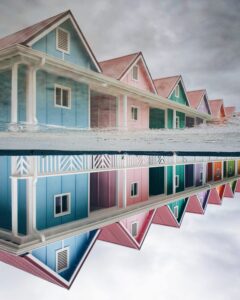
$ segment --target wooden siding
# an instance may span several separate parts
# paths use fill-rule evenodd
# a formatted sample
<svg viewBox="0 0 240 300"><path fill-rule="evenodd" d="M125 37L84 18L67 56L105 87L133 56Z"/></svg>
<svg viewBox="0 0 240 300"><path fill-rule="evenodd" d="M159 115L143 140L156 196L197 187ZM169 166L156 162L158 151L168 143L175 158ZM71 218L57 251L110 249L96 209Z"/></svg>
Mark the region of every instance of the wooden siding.
<svg viewBox="0 0 240 300"><path fill-rule="evenodd" d="M185 174L184 165L177 165L176 168L176 176L179 176L179 185L176 189L176 192L179 192L184 191L185 185Z"/></svg>
<svg viewBox="0 0 240 300"><path fill-rule="evenodd" d="M208 108L206 96L204 94L204 97L200 103L200 104L197 110L200 112L210 114L209 108Z"/></svg>
<svg viewBox="0 0 240 300"><path fill-rule="evenodd" d="M111 96L98 93L91 91L91 106L90 110L91 116L90 115L91 121L91 128L113 128L117 127L117 108L116 97Z"/></svg>
<svg viewBox="0 0 240 300"><path fill-rule="evenodd" d="M167 166L167 195L173 194L173 167L171 166Z"/></svg>
<svg viewBox="0 0 240 300"><path fill-rule="evenodd" d="M18 233L25 235L27 232L27 195L27 180L25 179L21 179L23 180L18 180L18 222Z"/></svg>
<svg viewBox="0 0 240 300"><path fill-rule="evenodd" d="M188 101L181 82L178 83L179 87L179 97L176 97L175 94L175 88L169 98L170 99L173 101L174 101L181 104L187 105Z"/></svg>
<svg viewBox="0 0 240 300"><path fill-rule="evenodd" d="M228 161L227 164L227 176L230 177L234 176L235 174L235 162L233 159L232 161Z"/></svg>
<svg viewBox="0 0 240 300"><path fill-rule="evenodd" d="M96 71L96 69L83 44L79 38L70 20L67 20L58 27L62 28L66 30L70 33L70 54L64 53L64 60L71 63ZM63 59L62 52L56 49L56 29L55 29L49 33L41 39L34 44L33 44L32 48L39 51L43 52L51 56L61 59Z"/></svg>
<svg viewBox="0 0 240 300"><path fill-rule="evenodd" d="M11 122L11 74L12 74L11 70L7 70L5 71L1 71L0 74L0 122L8 123Z"/></svg>
<svg viewBox="0 0 240 300"><path fill-rule="evenodd" d="M214 172L213 170L214 181L217 181L221 180L222 176L222 162L215 162L214 161L213 166Z"/></svg>
<svg viewBox="0 0 240 300"><path fill-rule="evenodd" d="M178 216L177 220L179 224L180 223L183 216L183 212L184 213L187 202L187 199L182 199L178 200L169 204L168 205L168 206L171 210L173 214L174 212L174 207L177 206L178 208Z"/></svg>
<svg viewBox="0 0 240 300"><path fill-rule="evenodd" d="M168 129L172 129L173 127L173 110L171 109L167 109L168 121Z"/></svg>
<svg viewBox="0 0 240 300"><path fill-rule="evenodd" d="M194 165L192 164L188 164L190 165L185 165L185 186L186 188L193 187L194 185Z"/></svg>
<svg viewBox="0 0 240 300"><path fill-rule="evenodd" d="M80 219L88 216L88 174L81 174L77 175L58 176L43 178L39 178L37 182L36 191L37 196L36 201L37 229L41 230L47 228ZM61 194L64 193L70 193L71 201L71 209L70 213L63 216L54 217L54 195Z"/></svg>
<svg viewBox="0 0 240 300"><path fill-rule="evenodd" d="M214 163L210 162L208 163L207 164L207 182L209 182L213 180L213 164Z"/></svg>
<svg viewBox="0 0 240 300"><path fill-rule="evenodd" d="M40 69L37 73L37 118L39 123L57 125L70 127L87 128L89 125L89 95L88 86L85 84L76 82L70 79L68 79L51 74L41 70ZM59 84L71 88L71 107L70 109L58 107L54 106L55 90L55 84Z"/></svg>
<svg viewBox="0 0 240 300"><path fill-rule="evenodd" d="M178 118L179 116L179 122L180 120L179 124L179 128L185 128L185 114L181 112L178 112L177 110L176 115Z"/></svg>
<svg viewBox="0 0 240 300"><path fill-rule="evenodd" d="M203 168L203 164L199 163L201 164L195 164L195 186L199 186L203 185L202 178L203 180L203 174L201 178L201 173L205 172L204 171Z"/></svg>

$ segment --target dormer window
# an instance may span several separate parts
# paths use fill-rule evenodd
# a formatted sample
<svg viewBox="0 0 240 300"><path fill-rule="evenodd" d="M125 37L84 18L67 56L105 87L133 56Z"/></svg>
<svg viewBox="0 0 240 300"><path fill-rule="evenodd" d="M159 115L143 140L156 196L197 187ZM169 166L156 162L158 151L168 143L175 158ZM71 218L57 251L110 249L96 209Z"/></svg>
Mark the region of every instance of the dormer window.
<svg viewBox="0 0 240 300"><path fill-rule="evenodd" d="M138 80L138 66L133 66L132 71L132 79L136 81Z"/></svg>
<svg viewBox="0 0 240 300"><path fill-rule="evenodd" d="M64 29L61 28L57 28L56 35L56 46L57 50L61 51L61 52L69 54L70 52L70 33Z"/></svg>
<svg viewBox="0 0 240 300"><path fill-rule="evenodd" d="M177 97L178 99L179 95L179 85L177 85L177 87L175 89L175 97Z"/></svg>

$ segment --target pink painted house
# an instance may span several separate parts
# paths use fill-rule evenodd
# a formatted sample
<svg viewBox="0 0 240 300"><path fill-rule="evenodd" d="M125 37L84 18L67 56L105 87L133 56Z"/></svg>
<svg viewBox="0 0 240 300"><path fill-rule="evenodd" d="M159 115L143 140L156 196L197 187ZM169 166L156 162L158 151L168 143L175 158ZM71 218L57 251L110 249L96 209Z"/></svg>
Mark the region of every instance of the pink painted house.
<svg viewBox="0 0 240 300"><path fill-rule="evenodd" d="M127 55L100 62L100 65L104 75L106 75L140 89L156 94L156 90L150 73L143 56L141 52L136 53ZM118 100L118 127L126 127L130 129L149 128L149 105L143 101L139 101L131 97L121 96Z"/></svg>
<svg viewBox="0 0 240 300"><path fill-rule="evenodd" d="M187 204L186 212L198 214L204 214L206 209L210 193L210 191L205 191L189 197L188 206Z"/></svg>
<svg viewBox="0 0 240 300"><path fill-rule="evenodd" d="M234 193L229 183L228 183L224 185L224 189L223 196L225 198L234 198Z"/></svg>
<svg viewBox="0 0 240 300"><path fill-rule="evenodd" d="M240 179L238 179L235 187L235 193L240 193Z"/></svg>
<svg viewBox="0 0 240 300"><path fill-rule="evenodd" d="M212 114L213 120L212 122L219 123L220 123L224 122L226 118L226 114L223 100L221 99L217 99L215 100L209 100L210 109Z"/></svg>
<svg viewBox="0 0 240 300"><path fill-rule="evenodd" d="M152 222L152 219L154 215L155 211L151 210L152 211L142 213L125 219L113 224L107 226L102 229L98 239L103 241L112 243L140 250Z"/></svg>
<svg viewBox="0 0 240 300"><path fill-rule="evenodd" d="M222 204L223 196L224 198L225 185L221 185L217 187L210 190L209 198L208 199L208 203L211 204L221 205Z"/></svg>
<svg viewBox="0 0 240 300"><path fill-rule="evenodd" d="M229 119L235 116L236 108L235 106L226 107L225 105L225 110L226 118Z"/></svg>

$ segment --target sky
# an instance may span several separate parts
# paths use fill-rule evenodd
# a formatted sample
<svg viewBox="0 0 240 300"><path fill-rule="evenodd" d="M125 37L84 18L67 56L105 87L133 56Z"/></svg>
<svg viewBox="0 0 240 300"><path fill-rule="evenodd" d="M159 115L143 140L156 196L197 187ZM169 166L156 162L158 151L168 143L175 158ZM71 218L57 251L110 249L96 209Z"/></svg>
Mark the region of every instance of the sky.
<svg viewBox="0 0 240 300"><path fill-rule="evenodd" d="M77 1L69 0L52 0L48 1L40 0L0 0L0 36L4 36L65 10L71 9L98 60L103 60L135 52L142 51L153 77L156 78L181 74L187 90L206 89L210 99L216 99L223 98L226 105L236 105L240 111L240 102L239 98L240 90L240 61L239 56L240 40L239 36L240 20L240 0L184 0L180 1L170 0L81 0Z"/></svg>
<svg viewBox="0 0 240 300"><path fill-rule="evenodd" d="M70 291L66 290L4 264L0 263L0 299L9 300L15 300L18 294L20 299L29 300L40 300L44 299L59 300L96 300L148 299L179 300L200 300L204 299L219 300L234 300L239 299L240 289L240 262L239 258L240 244L240 236L239 232L240 224L240 193L233 199L225 198L222 206L208 205L204 216L186 213L180 229L156 225L152 225L141 250L139 251L116 245L99 241L95 245L79 274Z"/></svg>

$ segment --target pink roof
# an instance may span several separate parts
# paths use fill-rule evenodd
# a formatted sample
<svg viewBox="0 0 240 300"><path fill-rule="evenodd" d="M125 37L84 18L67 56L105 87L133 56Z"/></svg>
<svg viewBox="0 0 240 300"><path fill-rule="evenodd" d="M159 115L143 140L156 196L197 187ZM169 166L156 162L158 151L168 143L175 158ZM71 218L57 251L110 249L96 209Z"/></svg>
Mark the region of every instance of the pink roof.
<svg viewBox="0 0 240 300"><path fill-rule="evenodd" d="M204 214L204 211L200 202L197 196L198 195L192 195L194 196L190 196L189 199L186 210L187 212L199 214Z"/></svg>
<svg viewBox="0 0 240 300"><path fill-rule="evenodd" d="M71 17L81 36L85 44L87 49L90 53L96 66L99 71L101 71L100 67L95 57L80 28L71 11L69 10L68 10L62 13L61 13L49 18L30 26L14 33L0 39L0 49L8 48L9 47L16 44L19 44L27 46L28 43L42 33L47 29L59 21L63 18L68 15Z"/></svg>
<svg viewBox="0 0 240 300"><path fill-rule="evenodd" d="M222 99L217 99L215 100L210 100L208 101L209 103L213 118L214 117L218 117L219 114L221 110L222 107L224 114L225 117L224 104Z"/></svg>
<svg viewBox="0 0 240 300"><path fill-rule="evenodd" d="M232 107L225 107L225 111L226 117L232 117L234 112L235 112L236 108L235 106L230 106Z"/></svg>
<svg viewBox="0 0 240 300"><path fill-rule="evenodd" d="M52 274L32 260L30 256L26 255L22 256L16 256L12 254L8 253L4 251L0 251L0 261L13 266L17 268L27 272L33 275L41 278L50 282L58 285L65 288L69 287L62 281L57 278Z"/></svg>
<svg viewBox="0 0 240 300"><path fill-rule="evenodd" d="M168 98L178 82L181 78L181 76L179 75L170 77L155 79L154 82L155 86L157 90L158 94L159 95L163 97Z"/></svg>
<svg viewBox="0 0 240 300"><path fill-rule="evenodd" d="M197 109L203 97L206 93L206 91L204 90L198 90L194 91L188 91L187 94L188 99L191 107Z"/></svg>
<svg viewBox="0 0 240 300"><path fill-rule="evenodd" d="M180 226L180 225L174 216L170 209L167 205L164 205L164 206L157 208L154 216L152 222L154 224L156 224L168 226L175 227L179 228Z"/></svg>
<svg viewBox="0 0 240 300"><path fill-rule="evenodd" d="M209 198L208 199L208 203L211 204L221 205L222 202L220 197L216 189L217 188L214 188L210 190Z"/></svg>
<svg viewBox="0 0 240 300"><path fill-rule="evenodd" d="M137 59L141 54L141 52L136 52L138 53L135 53L119 57L100 62L99 63L101 67L104 74L106 75L114 78L120 80L130 67Z"/></svg>
<svg viewBox="0 0 240 300"><path fill-rule="evenodd" d="M229 198L233 198L234 196L232 189L229 183L225 184L224 192L223 193L223 197Z"/></svg>
<svg viewBox="0 0 240 300"><path fill-rule="evenodd" d="M240 179L238 179L236 184L235 191L235 192L240 193Z"/></svg>

